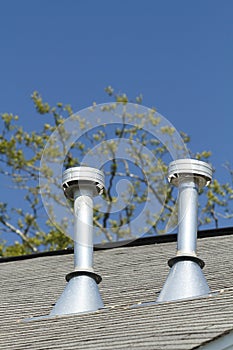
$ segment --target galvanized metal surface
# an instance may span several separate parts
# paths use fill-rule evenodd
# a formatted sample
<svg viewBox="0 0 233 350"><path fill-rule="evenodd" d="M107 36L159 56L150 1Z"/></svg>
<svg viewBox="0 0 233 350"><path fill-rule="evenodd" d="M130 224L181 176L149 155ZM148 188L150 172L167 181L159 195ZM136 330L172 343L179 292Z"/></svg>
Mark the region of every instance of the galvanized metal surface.
<svg viewBox="0 0 233 350"><path fill-rule="evenodd" d="M50 314L50 316L94 311L104 307L99 291L97 283L97 276L101 281L101 277L95 274L93 268L93 197L99 193L104 187L104 174L99 170L87 167L77 167L68 169L64 172L63 179L63 186L65 194L68 198L74 201L74 273L68 274L68 284ZM83 272L79 275L75 272Z"/></svg>
<svg viewBox="0 0 233 350"><path fill-rule="evenodd" d="M197 186L194 181L189 181L179 184L178 210L178 227L177 250L177 254L180 255L185 254L196 255L197 228L198 212L198 190Z"/></svg>
<svg viewBox="0 0 233 350"><path fill-rule="evenodd" d="M168 181L172 183L173 185L178 186L179 186L179 182L181 179L181 177L183 181L191 176L193 178L195 177L198 182L198 186L202 187L209 184L212 178L212 167L208 163L201 161L193 159L181 159L174 161L169 164L168 175Z"/></svg>
<svg viewBox="0 0 233 350"><path fill-rule="evenodd" d="M82 167L73 167L68 169L64 171L62 179L62 184L66 197L71 200L74 200L74 196L73 189L77 187L77 184L83 184L87 183L89 185L93 184L93 196L97 196L97 195L102 193L104 189L104 174L103 172L99 170L94 168L81 166Z"/></svg>
<svg viewBox="0 0 233 350"><path fill-rule="evenodd" d="M104 307L104 305L100 295L98 287L94 279L88 276L83 275L81 276L73 277L66 286L63 292L52 311L51 310L50 316L70 314L86 312L94 311Z"/></svg>
<svg viewBox="0 0 233 350"><path fill-rule="evenodd" d="M93 190L92 185L82 185L78 188L74 189L74 216L75 220L74 225L74 269L76 270L83 269L81 270L93 271L93 198Z"/></svg>
<svg viewBox="0 0 233 350"><path fill-rule="evenodd" d="M163 287L157 300L159 302L195 297L208 294L210 291L199 262L193 259L196 255L197 228L198 212L198 188L206 185L212 180L212 170L209 164L200 161L189 159L183 159L172 162L169 166L169 171L168 180L174 185L179 187L178 208L178 227L177 250L177 256L180 259L174 259L174 264L171 269Z"/></svg>
<svg viewBox="0 0 233 350"><path fill-rule="evenodd" d="M182 299L204 295L210 293L210 290L207 283L204 275L199 265L195 262L185 260L187 261L180 261L174 264L170 271L166 281L162 290L156 302L162 302L174 300Z"/></svg>

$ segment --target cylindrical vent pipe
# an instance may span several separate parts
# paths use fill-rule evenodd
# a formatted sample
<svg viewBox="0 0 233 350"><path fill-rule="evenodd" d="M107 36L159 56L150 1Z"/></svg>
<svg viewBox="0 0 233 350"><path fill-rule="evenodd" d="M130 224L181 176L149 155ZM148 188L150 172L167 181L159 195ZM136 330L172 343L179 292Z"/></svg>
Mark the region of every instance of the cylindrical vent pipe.
<svg viewBox="0 0 233 350"><path fill-rule="evenodd" d="M95 311L104 307L99 291L98 284L102 281L101 277L94 272L93 267L93 197L101 193L104 188L104 176L103 172L93 168L87 167L75 167L66 170L63 174L63 187L65 196L74 203L74 271L65 276L68 283L49 316L86 312Z"/></svg>
<svg viewBox="0 0 233 350"><path fill-rule="evenodd" d="M210 293L210 291L202 270L204 263L196 254L197 233L198 211L198 189L203 187L209 184L212 178L212 169L210 165L202 161L191 159L181 159L176 161L170 162L169 169L168 179L171 184L177 186L179 190L178 205L178 227L177 250L176 256L168 261L168 264L171 268L170 272L157 300L158 302L169 301L200 296Z"/></svg>

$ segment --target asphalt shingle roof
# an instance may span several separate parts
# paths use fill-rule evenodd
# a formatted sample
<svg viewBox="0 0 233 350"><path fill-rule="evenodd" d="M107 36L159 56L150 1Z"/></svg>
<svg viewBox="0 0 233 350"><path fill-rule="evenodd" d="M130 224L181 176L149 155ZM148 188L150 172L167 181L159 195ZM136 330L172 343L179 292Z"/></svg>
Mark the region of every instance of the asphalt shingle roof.
<svg viewBox="0 0 233 350"><path fill-rule="evenodd" d="M67 254L36 257L32 259L27 259L12 261L2 261L0 268L0 349L18 350L61 349L143 349L183 350L196 349L202 344L233 328L233 274L232 261L233 235L221 235L198 239L198 254L206 263L204 270L209 286L213 292L211 296L179 301L158 304L154 303L162 287L168 272L167 260L175 255L176 243L149 244L95 251L95 271L101 275L103 280L99 286L105 309L93 313L59 317L28 322L24 322L25 318L47 315L63 290L66 284L64 277L73 268L73 254Z"/></svg>

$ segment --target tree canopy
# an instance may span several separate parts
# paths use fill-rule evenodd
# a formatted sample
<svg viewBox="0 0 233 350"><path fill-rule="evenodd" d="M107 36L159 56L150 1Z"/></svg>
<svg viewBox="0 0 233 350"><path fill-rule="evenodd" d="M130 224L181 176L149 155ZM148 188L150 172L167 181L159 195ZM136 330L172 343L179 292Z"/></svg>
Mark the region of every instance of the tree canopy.
<svg viewBox="0 0 233 350"><path fill-rule="evenodd" d="M105 89L111 101L100 108L94 104L86 112L91 113L104 113L108 116L121 112L119 122L107 122L91 125L85 113L74 114L71 106L58 102L54 107L43 101L39 93L35 91L31 97L39 118L46 115L46 122L42 121L40 130L29 131L21 124L19 116L8 113L1 114L0 157L1 164L0 173L14 189L15 197L0 203L0 222L2 235L0 250L1 256L20 255L41 251L67 248L73 244L72 238L66 234L68 222L66 215L56 224L57 217L53 211L53 205L47 206L47 216L40 194L45 192L49 203L57 203L72 212L72 206L68 205L66 199L55 195L46 184L50 180L50 185L61 190L61 184L53 173L51 161L58 164L64 156L63 169L86 164L93 159L98 163L98 159L106 177L106 189L101 199L95 203L94 216L94 223L99 241L118 241L122 239L135 237L135 228L131 224L145 208L149 193L155 198L154 212L148 207L145 222L142 232L138 231L136 235L165 233L176 226L176 207L177 191L165 181L168 163L172 158L169 152L169 143L178 152L180 151L173 126L162 122L161 117L154 108L148 109L145 116L145 109L138 107L142 105L142 96L137 97L130 103L126 94L116 94L111 86ZM232 214L230 202L233 198L233 191L231 183L221 183L215 178L207 189L202 191L199 220L199 226L213 223L218 226L219 217L230 218ZM193 158L211 162L211 151L204 151L194 155L189 148L190 137L180 130L179 135L185 150ZM67 143L72 132L67 132L68 121L72 120L74 115L77 128L80 132L80 137L67 148ZM60 146L54 145L51 135L56 135ZM8 232L15 234L13 242L7 239ZM23 198L23 205L17 205L15 198ZM156 138L151 131L156 129L161 137ZM123 153L118 151L123 144ZM40 160L51 159L47 163ZM232 177L233 173L229 168Z"/></svg>

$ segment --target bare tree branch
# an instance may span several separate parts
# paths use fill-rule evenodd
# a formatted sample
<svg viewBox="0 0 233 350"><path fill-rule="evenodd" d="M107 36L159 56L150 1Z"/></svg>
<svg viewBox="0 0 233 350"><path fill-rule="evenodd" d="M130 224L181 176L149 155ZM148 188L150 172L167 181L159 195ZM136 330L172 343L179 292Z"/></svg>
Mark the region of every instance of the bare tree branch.
<svg viewBox="0 0 233 350"><path fill-rule="evenodd" d="M33 252L37 252L38 250L29 240L27 236L20 230L18 229L10 223L9 222L5 220L1 217L0 220L1 223L11 230L11 231L16 233L28 246Z"/></svg>

